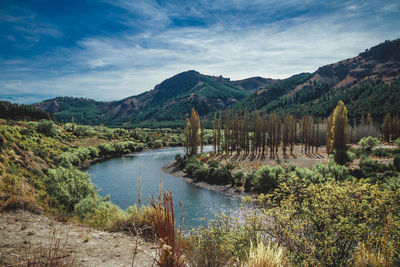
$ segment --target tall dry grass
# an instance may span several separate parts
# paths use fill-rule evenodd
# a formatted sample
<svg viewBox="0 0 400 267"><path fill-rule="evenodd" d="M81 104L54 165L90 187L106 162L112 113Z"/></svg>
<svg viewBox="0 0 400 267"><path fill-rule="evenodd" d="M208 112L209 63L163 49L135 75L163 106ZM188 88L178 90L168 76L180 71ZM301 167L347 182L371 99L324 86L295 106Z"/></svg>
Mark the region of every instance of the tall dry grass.
<svg viewBox="0 0 400 267"><path fill-rule="evenodd" d="M175 224L174 209L172 192L169 191L165 192L160 187L160 193L156 201L152 196L151 204L155 212L155 240L158 240L159 248L159 257L155 260L159 266L166 267L172 267L185 266L185 261L182 238L180 236L180 231L176 231Z"/></svg>
<svg viewBox="0 0 400 267"><path fill-rule="evenodd" d="M289 266L289 262L286 257L283 248L277 246L270 243L266 246L261 242L258 241L256 248L251 241L251 244L247 262L241 265L244 267L284 267Z"/></svg>

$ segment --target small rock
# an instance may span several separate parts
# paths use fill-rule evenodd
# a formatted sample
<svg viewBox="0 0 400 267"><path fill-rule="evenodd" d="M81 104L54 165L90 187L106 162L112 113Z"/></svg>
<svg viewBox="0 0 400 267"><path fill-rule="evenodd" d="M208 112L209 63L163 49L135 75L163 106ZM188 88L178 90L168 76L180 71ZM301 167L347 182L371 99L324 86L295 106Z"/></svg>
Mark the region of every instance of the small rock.
<svg viewBox="0 0 400 267"><path fill-rule="evenodd" d="M31 231L26 234L29 236L34 236L36 234L32 231Z"/></svg>

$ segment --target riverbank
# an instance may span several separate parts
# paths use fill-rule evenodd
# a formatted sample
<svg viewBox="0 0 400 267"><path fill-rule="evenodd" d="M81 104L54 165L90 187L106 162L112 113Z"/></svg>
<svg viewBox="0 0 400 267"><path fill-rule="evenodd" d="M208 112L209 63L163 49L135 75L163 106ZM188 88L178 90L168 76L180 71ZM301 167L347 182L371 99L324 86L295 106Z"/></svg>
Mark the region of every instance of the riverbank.
<svg viewBox="0 0 400 267"><path fill-rule="evenodd" d="M178 178L186 182L205 189L224 194L228 196L230 196L242 198L251 194L247 193L240 189L224 185L214 185L203 182L197 182L192 179L187 177L183 171L179 169L176 165L176 161L175 160L165 165L161 168L163 172Z"/></svg>

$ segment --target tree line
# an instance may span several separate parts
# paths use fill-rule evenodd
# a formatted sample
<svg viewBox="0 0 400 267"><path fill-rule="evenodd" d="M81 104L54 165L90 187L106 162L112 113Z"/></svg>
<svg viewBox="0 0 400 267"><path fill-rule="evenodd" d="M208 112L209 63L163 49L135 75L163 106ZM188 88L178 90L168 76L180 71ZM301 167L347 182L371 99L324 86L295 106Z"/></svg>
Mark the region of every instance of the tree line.
<svg viewBox="0 0 400 267"><path fill-rule="evenodd" d="M282 151L283 155L293 154L294 144L301 144L301 154L318 153L319 147L325 145L328 153L338 152L338 158L345 149L348 142L356 142L360 139L359 135L379 135L379 130L375 127L371 114L363 115L358 125L355 119L353 127L349 127L348 111L342 100L337 105L327 119L323 119L309 115L303 116L300 120L296 120L295 116L288 114L281 116L276 112L269 114L254 109L252 117L247 109L234 112L230 110L215 112L212 121L212 144L214 153L232 155L233 153L253 156L257 155L274 157L278 155L278 150ZM204 121L200 120L199 116L196 111L192 109L191 117L186 116L185 139L185 154L197 154L199 145L202 149L204 143ZM385 117L382 127L382 136L386 141L394 140L400 136L400 120L398 115L392 116L388 113Z"/></svg>
<svg viewBox="0 0 400 267"><path fill-rule="evenodd" d="M0 118L6 119L17 120L35 120L47 119L54 120L54 118L53 113L48 113L41 110L35 107L30 105L11 103L7 101L0 101Z"/></svg>

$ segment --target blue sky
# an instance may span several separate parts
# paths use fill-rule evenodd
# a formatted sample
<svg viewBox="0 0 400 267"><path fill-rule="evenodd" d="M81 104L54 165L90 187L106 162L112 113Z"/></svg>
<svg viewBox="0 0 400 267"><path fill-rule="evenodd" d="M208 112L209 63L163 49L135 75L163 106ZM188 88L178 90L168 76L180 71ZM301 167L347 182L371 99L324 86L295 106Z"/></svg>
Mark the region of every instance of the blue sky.
<svg viewBox="0 0 400 267"><path fill-rule="evenodd" d="M1 0L0 5L0 99L23 103L31 103L57 96L68 96L85 97L104 101L117 100L152 89L157 84L177 73L191 69L210 75L221 75L236 80L254 76L274 78L285 78L301 72L312 72L321 66L354 56L368 48L386 40L392 40L400 37L400 2L372 0L359 1L275 0L256 1L242 0L167 1L109 0L56 0Z"/></svg>

